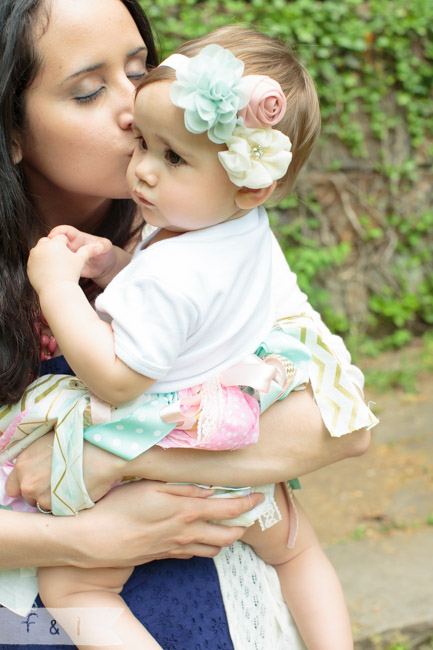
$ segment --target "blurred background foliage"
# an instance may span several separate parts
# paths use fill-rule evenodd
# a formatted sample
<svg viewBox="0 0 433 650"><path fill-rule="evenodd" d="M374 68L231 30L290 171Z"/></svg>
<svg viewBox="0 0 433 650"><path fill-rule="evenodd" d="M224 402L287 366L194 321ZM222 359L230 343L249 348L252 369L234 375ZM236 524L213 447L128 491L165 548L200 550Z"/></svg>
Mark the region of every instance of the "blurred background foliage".
<svg viewBox="0 0 433 650"><path fill-rule="evenodd" d="M321 140L299 180L293 194L270 213L271 222L291 267L298 275L299 283L332 330L343 335L355 357L404 346L415 336L427 336L426 350L432 351L433 297L433 1L427 0L141 0L153 26L163 57L173 51L180 42L196 37L218 26L234 22L252 26L286 41L299 55L315 80L320 98L323 123Z"/></svg>

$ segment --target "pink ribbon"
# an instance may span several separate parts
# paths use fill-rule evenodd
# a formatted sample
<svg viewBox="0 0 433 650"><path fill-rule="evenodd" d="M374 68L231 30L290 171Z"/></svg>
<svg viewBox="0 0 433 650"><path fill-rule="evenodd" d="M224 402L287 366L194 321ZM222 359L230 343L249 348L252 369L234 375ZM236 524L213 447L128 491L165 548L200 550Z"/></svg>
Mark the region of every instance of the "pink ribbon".
<svg viewBox="0 0 433 650"><path fill-rule="evenodd" d="M106 402L102 400L89 390L88 390L90 402L92 422L94 426L95 425L105 424L111 421L111 406Z"/></svg>
<svg viewBox="0 0 433 650"><path fill-rule="evenodd" d="M233 366L223 371L218 378L221 386L248 386L257 391L265 393L269 391L273 380L281 389L279 395L283 395L288 388L289 381L283 365L276 356L261 359L254 354L250 354ZM201 392L199 387L196 394L185 396L180 395L180 400L161 409L160 414L161 419L167 423L181 423L184 429L192 428L196 422L196 417L199 412L201 403Z"/></svg>
<svg viewBox="0 0 433 650"><path fill-rule="evenodd" d="M249 386L261 392L268 392L272 381L276 377L276 372L275 368L269 365L254 354L250 354L235 365L223 371L219 376L220 385L229 386L239 385L242 386Z"/></svg>

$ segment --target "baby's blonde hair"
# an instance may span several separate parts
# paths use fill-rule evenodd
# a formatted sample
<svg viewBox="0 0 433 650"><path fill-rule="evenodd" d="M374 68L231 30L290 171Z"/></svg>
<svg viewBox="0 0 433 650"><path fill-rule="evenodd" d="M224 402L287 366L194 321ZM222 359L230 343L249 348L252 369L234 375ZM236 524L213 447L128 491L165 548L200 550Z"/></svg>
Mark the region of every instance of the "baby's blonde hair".
<svg viewBox="0 0 433 650"><path fill-rule="evenodd" d="M260 32L234 25L219 28L201 37L182 44L175 52L191 57L197 55L206 45L215 44L231 51L233 55L242 60L245 66L244 74L267 75L279 82L287 100L287 109L284 117L275 127L289 137L292 143L293 158L285 176L279 180L270 200L267 201L267 205L275 205L291 192L298 175L308 158L319 135L321 123L318 97L313 80L299 59L280 40L268 36ZM153 70L144 79L137 92L147 83L176 78L173 69L164 66Z"/></svg>

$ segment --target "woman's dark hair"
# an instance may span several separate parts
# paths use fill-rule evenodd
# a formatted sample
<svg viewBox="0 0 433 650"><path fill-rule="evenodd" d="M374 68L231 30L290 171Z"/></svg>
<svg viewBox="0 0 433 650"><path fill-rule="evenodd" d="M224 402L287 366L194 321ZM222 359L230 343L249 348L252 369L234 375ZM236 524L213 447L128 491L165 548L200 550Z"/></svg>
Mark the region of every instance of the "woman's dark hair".
<svg viewBox="0 0 433 650"><path fill-rule="evenodd" d="M38 374L40 365L40 337L35 328L35 321L40 320L40 311L36 295L27 278L26 267L29 251L39 237L45 235L47 231L42 215L38 214L29 200L20 164L13 163L14 137L23 126L25 118L24 94L35 78L40 64L34 42L34 26L42 16L49 25L49 0L0 0L0 404L10 403L19 399L27 386ZM133 201L126 200L114 200L103 220L94 232L109 238L117 245L124 246L133 236L135 209ZM148 63L151 67L157 65L157 55L150 26L137 0L120 0L130 13L148 49Z"/></svg>

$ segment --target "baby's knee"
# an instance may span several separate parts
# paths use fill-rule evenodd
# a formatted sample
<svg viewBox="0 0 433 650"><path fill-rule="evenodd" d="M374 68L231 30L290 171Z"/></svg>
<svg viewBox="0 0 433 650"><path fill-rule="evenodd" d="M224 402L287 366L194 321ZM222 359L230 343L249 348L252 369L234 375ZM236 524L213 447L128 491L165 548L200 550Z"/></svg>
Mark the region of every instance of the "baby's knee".
<svg viewBox="0 0 433 650"><path fill-rule="evenodd" d="M39 570L38 576L40 597L46 607L60 607L71 606L70 603L97 593L119 595L132 572L133 568L113 568L83 569L75 567L50 567Z"/></svg>

